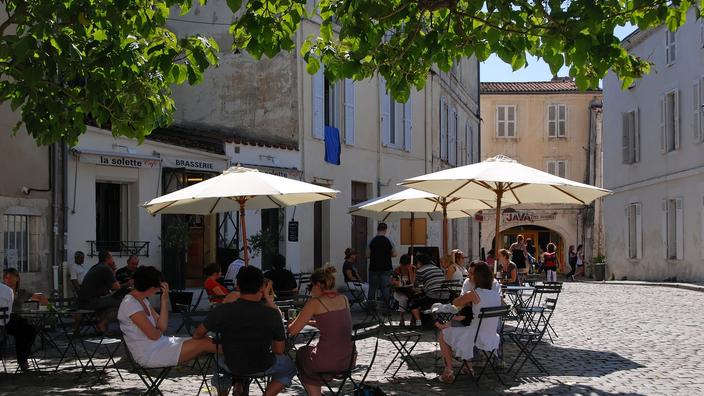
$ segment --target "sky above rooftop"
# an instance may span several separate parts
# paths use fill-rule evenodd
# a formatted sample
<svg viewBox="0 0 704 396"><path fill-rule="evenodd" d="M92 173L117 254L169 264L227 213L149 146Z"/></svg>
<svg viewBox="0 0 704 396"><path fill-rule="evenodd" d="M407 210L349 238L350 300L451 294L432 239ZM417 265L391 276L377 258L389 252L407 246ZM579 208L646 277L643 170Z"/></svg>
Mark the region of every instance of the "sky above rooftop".
<svg viewBox="0 0 704 396"><path fill-rule="evenodd" d="M480 81L485 82L492 81L496 82L521 81L544 81L552 79L552 74L547 64L543 61L534 57L529 57L527 61L527 66L514 72L509 64L504 63L498 56L493 55L480 65ZM622 39L635 30L635 27L631 25L616 28L616 36ZM568 76L568 69L564 66L557 75L561 76Z"/></svg>

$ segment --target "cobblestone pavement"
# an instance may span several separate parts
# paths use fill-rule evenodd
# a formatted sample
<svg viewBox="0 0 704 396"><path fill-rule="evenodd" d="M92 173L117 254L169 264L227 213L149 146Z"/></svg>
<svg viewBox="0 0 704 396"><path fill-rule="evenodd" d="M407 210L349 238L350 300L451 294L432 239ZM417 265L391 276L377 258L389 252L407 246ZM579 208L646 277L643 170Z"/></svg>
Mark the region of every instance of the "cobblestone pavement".
<svg viewBox="0 0 704 396"><path fill-rule="evenodd" d="M704 368L704 316L700 313L704 302L704 293L672 288L578 283L566 283L552 322L559 335L554 344L541 344L536 351L539 360L548 368L550 375L540 374L530 364L515 378L505 378L507 385L503 385L491 376L485 376L478 387L470 377L460 376L454 385L445 385L438 381L434 372L435 340L433 331L427 331L413 354L427 375L403 366L395 379L382 372L396 351L390 342L383 340L379 342L379 354L366 382L378 385L388 394L411 395L490 395L509 394L532 395L696 395L704 393L704 377L700 374ZM0 374L0 394L137 394L145 388L134 373L122 370L125 380L121 381L114 370L109 369L106 380L99 384L89 374L79 377L73 363L68 363L60 374ZM194 395L201 389L199 376L179 366L161 387L165 394ZM363 370L372 354L375 339L368 339L361 343L358 363ZM291 395L306 394L297 381L284 394ZM508 344L505 361L510 362L515 352ZM8 371L15 371L14 361L8 361ZM253 386L252 394L260 394ZM351 387L344 394L351 393Z"/></svg>

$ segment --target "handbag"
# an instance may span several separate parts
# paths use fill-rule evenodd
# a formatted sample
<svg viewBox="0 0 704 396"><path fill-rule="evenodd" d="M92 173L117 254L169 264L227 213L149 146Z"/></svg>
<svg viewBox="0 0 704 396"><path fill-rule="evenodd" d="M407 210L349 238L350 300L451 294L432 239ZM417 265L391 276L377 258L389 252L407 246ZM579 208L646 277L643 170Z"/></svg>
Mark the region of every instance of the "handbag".
<svg viewBox="0 0 704 396"><path fill-rule="evenodd" d="M377 386L373 386L362 384L355 386L353 396L386 396L387 394Z"/></svg>

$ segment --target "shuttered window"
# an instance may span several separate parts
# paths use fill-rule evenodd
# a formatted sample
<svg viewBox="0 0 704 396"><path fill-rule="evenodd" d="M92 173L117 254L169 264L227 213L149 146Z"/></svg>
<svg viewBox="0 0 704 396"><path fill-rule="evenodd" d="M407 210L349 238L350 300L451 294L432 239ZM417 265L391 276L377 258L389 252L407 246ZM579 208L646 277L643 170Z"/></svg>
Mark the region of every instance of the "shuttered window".
<svg viewBox="0 0 704 396"><path fill-rule="evenodd" d="M567 106L563 104L548 104L547 114L548 126L547 125L548 133L548 137L556 138L559 137L566 137L567 115Z"/></svg>
<svg viewBox="0 0 704 396"><path fill-rule="evenodd" d="M639 203L631 203L626 208L626 218L625 225L626 235L625 240L627 245L628 257L631 259L638 259L642 258L642 229L641 206Z"/></svg>
<svg viewBox="0 0 704 396"><path fill-rule="evenodd" d="M517 109L515 105L498 105L496 109L497 129L496 137L507 138L512 138L516 137L516 133L517 125L516 118Z"/></svg>
<svg viewBox="0 0 704 396"><path fill-rule="evenodd" d="M640 161L640 141L639 118L639 109L628 112L622 114L622 162L625 164L632 164Z"/></svg>

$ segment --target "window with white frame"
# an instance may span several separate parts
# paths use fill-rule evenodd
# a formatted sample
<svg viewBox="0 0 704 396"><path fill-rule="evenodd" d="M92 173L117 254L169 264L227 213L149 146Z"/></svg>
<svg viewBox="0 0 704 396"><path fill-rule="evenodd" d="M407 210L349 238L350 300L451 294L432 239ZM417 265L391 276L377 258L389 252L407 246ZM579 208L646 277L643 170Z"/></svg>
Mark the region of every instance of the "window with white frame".
<svg viewBox="0 0 704 396"><path fill-rule="evenodd" d="M666 39L666 64L669 65L675 63L677 55L676 54L676 32L666 29L665 37Z"/></svg>
<svg viewBox="0 0 704 396"><path fill-rule="evenodd" d="M325 78L324 81L324 125L332 127L339 128L340 118L340 105L338 85Z"/></svg>
<svg viewBox="0 0 704 396"><path fill-rule="evenodd" d="M3 214L0 229L2 232L2 250L0 254L4 268L15 268L20 272L34 272L39 271L39 239L40 235L39 228L39 216L15 214Z"/></svg>
<svg viewBox="0 0 704 396"><path fill-rule="evenodd" d="M679 94L678 90L672 90L662 97L661 98L661 112L660 116L661 122L660 126L661 134L661 152L666 153L679 149L680 145L680 119L679 98Z"/></svg>
<svg viewBox="0 0 704 396"><path fill-rule="evenodd" d="M567 177L567 160L546 160L546 166L547 172L554 175L565 178Z"/></svg>
<svg viewBox="0 0 704 396"><path fill-rule="evenodd" d="M640 161L640 141L639 118L639 110L636 109L629 112L622 113L622 162L625 164L632 164Z"/></svg>
<svg viewBox="0 0 704 396"><path fill-rule="evenodd" d="M642 258L642 230L641 207L640 203L631 203L626 208L626 223L625 221L626 229L626 236L625 240L627 245L628 258L632 259L638 259Z"/></svg>
<svg viewBox="0 0 704 396"><path fill-rule="evenodd" d="M548 133L548 137L555 138L564 137L566 136L567 114L567 106L563 104L548 104L547 114L548 126L547 124Z"/></svg>
<svg viewBox="0 0 704 396"><path fill-rule="evenodd" d="M407 151L411 151L412 112L411 97L404 103L397 103L386 91L385 80L381 77L380 84L380 96L382 120L382 141L385 146Z"/></svg>
<svg viewBox="0 0 704 396"><path fill-rule="evenodd" d="M679 260L683 258L684 239L683 216L683 207L681 198L663 200L662 205L662 235L665 257L667 259L675 259Z"/></svg>
<svg viewBox="0 0 704 396"><path fill-rule="evenodd" d="M349 79L345 79L344 84L344 125L345 143L349 145L355 145L355 85L353 80Z"/></svg>
<svg viewBox="0 0 704 396"><path fill-rule="evenodd" d="M345 80L344 83L336 84L328 80L324 75L324 67L321 63L319 70L312 77L312 91L313 95L312 112L312 137L319 139L325 139L325 126L337 128L339 132L344 132L345 140L345 144L354 144L354 85L352 80Z"/></svg>
<svg viewBox="0 0 704 396"><path fill-rule="evenodd" d="M516 137L516 115L517 109L515 105L497 105L496 109L497 127L497 132L496 136L503 138L512 138Z"/></svg>

